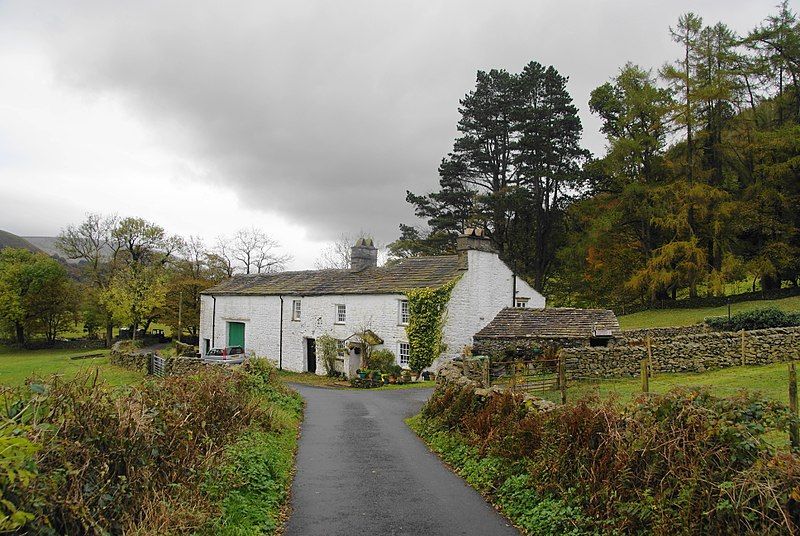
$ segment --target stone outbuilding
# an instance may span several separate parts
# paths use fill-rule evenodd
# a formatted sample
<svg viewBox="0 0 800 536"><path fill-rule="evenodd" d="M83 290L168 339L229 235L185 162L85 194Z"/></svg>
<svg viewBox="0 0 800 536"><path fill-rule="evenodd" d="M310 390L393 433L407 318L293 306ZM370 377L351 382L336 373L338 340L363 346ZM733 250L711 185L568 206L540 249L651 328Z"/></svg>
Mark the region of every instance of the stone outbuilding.
<svg viewBox="0 0 800 536"><path fill-rule="evenodd" d="M504 308L483 328L474 335L473 355L524 354L528 351L585 346L611 346L622 336L619 323L613 311L603 309L555 308L532 309L528 308Z"/></svg>

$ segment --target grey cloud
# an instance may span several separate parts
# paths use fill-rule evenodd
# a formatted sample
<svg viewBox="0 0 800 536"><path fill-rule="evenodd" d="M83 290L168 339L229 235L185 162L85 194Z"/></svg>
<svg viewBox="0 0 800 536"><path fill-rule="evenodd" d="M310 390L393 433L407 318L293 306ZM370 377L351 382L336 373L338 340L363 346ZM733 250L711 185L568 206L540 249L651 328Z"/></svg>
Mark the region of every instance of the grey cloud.
<svg viewBox="0 0 800 536"><path fill-rule="evenodd" d="M396 235L398 222L414 220L404 200L406 190L425 191L436 187L438 162L450 148L455 132L458 99L473 86L475 70L496 67L518 70L530 59L552 64L571 78L570 87L583 116L587 143L595 152L604 145L585 106L589 91L611 76L629 59L654 68L677 53L670 45L666 30L679 13L693 8L690 2L478 2L365 2L352 2L68 2L55 9L48 2L29 9L31 18L40 18L38 34L64 82L93 93L112 92L122 96L145 121L162 133L162 142L207 165L215 178L234 189L246 205L277 212L308 228L313 238L331 239L343 232L369 230L385 243ZM739 1L745 29L771 11L771 0L752 9L752 2ZM702 8L710 21L722 18L733 25L731 2L717 1Z"/></svg>

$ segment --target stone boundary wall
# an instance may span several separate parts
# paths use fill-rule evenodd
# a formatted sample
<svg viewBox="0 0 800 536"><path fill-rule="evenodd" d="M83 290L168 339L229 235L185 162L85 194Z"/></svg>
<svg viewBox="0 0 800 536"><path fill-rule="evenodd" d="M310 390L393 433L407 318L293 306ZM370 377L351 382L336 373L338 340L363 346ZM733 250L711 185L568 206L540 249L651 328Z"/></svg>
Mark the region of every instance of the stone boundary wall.
<svg viewBox="0 0 800 536"><path fill-rule="evenodd" d="M677 327L663 327L623 330L621 337L624 339L643 339L649 336L655 339L656 338L674 337L709 333L712 331L706 324L694 324L696 325Z"/></svg>
<svg viewBox="0 0 800 536"><path fill-rule="evenodd" d="M654 372L700 372L711 369L742 365L741 332L710 332L699 334L653 339L652 344L653 361L652 368ZM647 358L647 348L641 343L632 345L620 343L612 347L599 347L565 348L561 350L566 359L570 361L569 374L574 377L618 377L635 376L640 373L640 360ZM744 332L745 365L762 365L800 359L800 327L755 330Z"/></svg>

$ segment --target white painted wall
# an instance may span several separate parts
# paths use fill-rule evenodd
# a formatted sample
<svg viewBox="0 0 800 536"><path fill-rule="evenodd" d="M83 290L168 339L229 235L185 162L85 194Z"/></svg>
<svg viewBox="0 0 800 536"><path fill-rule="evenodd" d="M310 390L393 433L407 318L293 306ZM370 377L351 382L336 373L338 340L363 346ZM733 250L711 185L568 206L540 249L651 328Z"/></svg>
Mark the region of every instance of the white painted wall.
<svg viewBox="0 0 800 536"><path fill-rule="evenodd" d="M326 333L337 339L344 339L364 329L371 329L384 340L384 346L398 355L400 342L407 342L405 327L399 323L399 301L405 297L400 294L375 295L283 296L283 368L299 372L308 370L306 358L306 338L319 338ZM275 296L216 296L216 336L211 346L221 347L227 344L227 321L245 322L245 350L278 362L279 357L280 298ZM203 295L201 310L200 341L202 349L205 337L211 339L213 300L211 296ZM346 322L342 324L336 323L336 308L337 304L345 304L347 312ZM292 320L292 302L296 299L301 299L301 316L299 321ZM318 355L317 373L325 374Z"/></svg>
<svg viewBox="0 0 800 536"><path fill-rule="evenodd" d="M513 306L514 274L496 254L482 251L468 250L468 269L454 288L451 294L443 336L447 349L431 368L436 369L445 360L460 356L465 346L471 345L473 335L488 324L502 308ZM516 298L528 298L527 306L534 308L545 308L545 298L520 278L516 278Z"/></svg>
<svg viewBox="0 0 800 536"><path fill-rule="evenodd" d="M405 297L401 294L375 295L283 296L283 351L282 364L284 369L301 372L307 370L305 339L328 334L337 339L343 339L366 328L371 329L384 340L384 347L399 355L399 342L407 342L405 327L399 323L399 301ZM468 269L453 289L448 307L443 337L448 349L432 368L436 370L443 360L459 356L465 345L471 345L473 335L491 321L502 308L512 306L513 273L494 253L470 250L468 254ZM221 347L227 345L227 321L243 322L245 326L245 350L278 362L279 356L281 299L276 296L216 296L216 319L212 347ZM214 300L210 295L202 295L201 302L200 345L204 352L204 339L212 339L212 315ZM545 307L545 298L517 277L517 297L529 298L528 307ZM346 304L347 318L344 324L335 323L337 304ZM292 320L292 302L295 298L301 300L301 317L299 321ZM318 355L317 373L325 374Z"/></svg>

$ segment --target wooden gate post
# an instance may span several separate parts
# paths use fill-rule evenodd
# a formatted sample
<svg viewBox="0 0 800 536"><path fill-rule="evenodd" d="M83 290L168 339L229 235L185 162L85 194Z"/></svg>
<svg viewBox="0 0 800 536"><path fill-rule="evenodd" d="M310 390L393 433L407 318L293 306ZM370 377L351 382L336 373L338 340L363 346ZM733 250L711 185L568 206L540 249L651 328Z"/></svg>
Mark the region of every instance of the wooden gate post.
<svg viewBox="0 0 800 536"><path fill-rule="evenodd" d="M559 351L558 358L559 358L558 365L558 380L561 396L561 403L565 405L567 401L566 392L566 380L565 359L564 355Z"/></svg>
<svg viewBox="0 0 800 536"><path fill-rule="evenodd" d="M794 361L788 364L789 370L789 403L792 420L790 427L790 441L792 449L795 450L800 449L800 431L797 420L798 413L797 380L796 367Z"/></svg>
<svg viewBox="0 0 800 536"><path fill-rule="evenodd" d="M647 336L647 343L648 365L648 375L652 375L652 361L653 357L652 350L652 338L649 333Z"/></svg>
<svg viewBox="0 0 800 536"><path fill-rule="evenodd" d="M642 359L640 363L641 370L640 373L641 374L642 390L643 393L649 393L649 385L648 366L648 362L646 359Z"/></svg>
<svg viewBox="0 0 800 536"><path fill-rule="evenodd" d="M484 360L483 366L484 370L484 388L489 389L491 386L490 367L490 363L491 357L487 356Z"/></svg>
<svg viewBox="0 0 800 536"><path fill-rule="evenodd" d="M745 366L746 363L745 358L745 331L743 328L741 331L741 366Z"/></svg>

